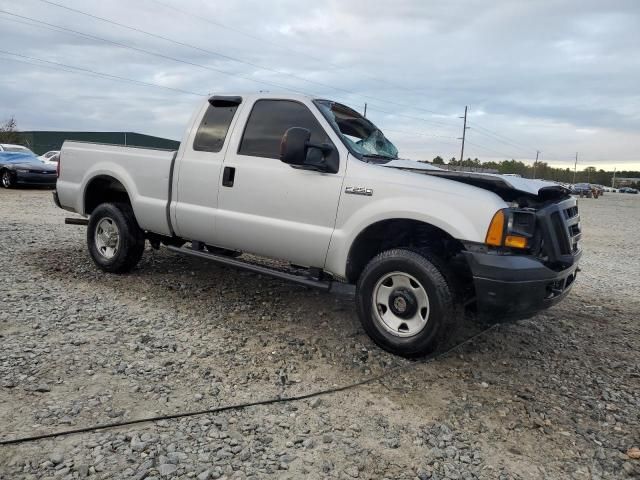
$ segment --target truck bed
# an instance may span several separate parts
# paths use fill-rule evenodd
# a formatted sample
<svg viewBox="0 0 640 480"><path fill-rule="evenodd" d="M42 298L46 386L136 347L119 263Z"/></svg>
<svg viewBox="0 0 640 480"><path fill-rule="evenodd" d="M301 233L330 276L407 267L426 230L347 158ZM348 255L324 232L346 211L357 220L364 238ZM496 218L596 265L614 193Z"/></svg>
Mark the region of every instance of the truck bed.
<svg viewBox="0 0 640 480"><path fill-rule="evenodd" d="M129 195L136 218L143 229L162 234L170 234L170 228L167 218L167 209L169 194L171 173L176 151L72 141L65 141L62 147L60 174L57 184L57 193L61 206L85 215L84 193L90 180L103 175L115 178L124 186Z"/></svg>

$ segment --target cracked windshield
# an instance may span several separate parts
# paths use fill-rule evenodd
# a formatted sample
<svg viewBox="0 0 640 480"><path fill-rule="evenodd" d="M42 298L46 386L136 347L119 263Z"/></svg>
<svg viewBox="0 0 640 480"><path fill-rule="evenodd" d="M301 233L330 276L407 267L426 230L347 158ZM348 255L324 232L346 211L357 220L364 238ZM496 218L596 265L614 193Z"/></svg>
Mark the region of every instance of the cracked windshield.
<svg viewBox="0 0 640 480"><path fill-rule="evenodd" d="M336 131L338 131L346 145L353 151L369 160L373 158L383 162L398 158L398 151L395 145L386 138L380 129L370 121L354 110L344 105L326 100L316 100L315 102Z"/></svg>

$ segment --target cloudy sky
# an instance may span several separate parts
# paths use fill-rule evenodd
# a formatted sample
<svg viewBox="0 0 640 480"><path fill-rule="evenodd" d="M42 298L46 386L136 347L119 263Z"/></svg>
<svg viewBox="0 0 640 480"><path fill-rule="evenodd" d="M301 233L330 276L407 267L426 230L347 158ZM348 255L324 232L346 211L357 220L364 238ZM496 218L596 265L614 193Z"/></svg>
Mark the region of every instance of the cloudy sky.
<svg viewBox="0 0 640 480"><path fill-rule="evenodd" d="M574 153L579 151L579 167L640 169L640 1L634 0L461 0L457 1L395 0L234 1L224 0L83 0L0 0L0 120L14 115L21 129L133 131L179 139L192 110L207 92L225 93L291 90L340 101L361 111L368 104L367 114L399 148L401 156L418 159L459 156L462 121L458 118L469 105L468 141L464 155L485 160L511 158L532 162L537 150L552 165L573 168Z"/></svg>

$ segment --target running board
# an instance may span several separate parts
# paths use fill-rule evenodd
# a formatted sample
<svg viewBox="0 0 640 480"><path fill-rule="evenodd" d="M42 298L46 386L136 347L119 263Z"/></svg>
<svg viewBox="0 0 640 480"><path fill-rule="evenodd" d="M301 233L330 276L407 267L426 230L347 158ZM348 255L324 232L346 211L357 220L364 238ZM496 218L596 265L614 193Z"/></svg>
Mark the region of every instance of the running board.
<svg viewBox="0 0 640 480"><path fill-rule="evenodd" d="M66 217L64 223L70 225L78 225L87 226L89 221L88 219L84 218L70 217Z"/></svg>
<svg viewBox="0 0 640 480"><path fill-rule="evenodd" d="M332 282L319 280L300 275L284 272L266 267L219 255L189 248L172 246L166 246L171 251L182 254L196 257L211 261L218 264L235 267L256 273L274 277L309 287L327 291L331 289Z"/></svg>

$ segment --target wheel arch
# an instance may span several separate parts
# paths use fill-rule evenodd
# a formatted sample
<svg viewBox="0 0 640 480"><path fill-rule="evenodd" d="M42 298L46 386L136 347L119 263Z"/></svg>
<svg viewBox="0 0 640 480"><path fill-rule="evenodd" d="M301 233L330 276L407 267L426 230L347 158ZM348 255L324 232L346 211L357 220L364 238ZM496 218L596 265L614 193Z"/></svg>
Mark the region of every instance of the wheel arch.
<svg viewBox="0 0 640 480"><path fill-rule="evenodd" d="M132 206L131 198L123 182L113 176L104 174L100 174L95 176L88 181L84 190L83 199L83 211L86 215L90 215L96 207L102 203L108 202L113 203L124 203Z"/></svg>
<svg viewBox="0 0 640 480"><path fill-rule="evenodd" d="M349 247L345 270L346 279L351 283L356 283L360 275L369 261L382 252L389 249L405 247L414 248L428 248L437 255L443 257L455 255L464 249L462 243L443 229L425 221L408 218L392 218L378 221L367 226L358 233Z"/></svg>

